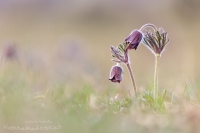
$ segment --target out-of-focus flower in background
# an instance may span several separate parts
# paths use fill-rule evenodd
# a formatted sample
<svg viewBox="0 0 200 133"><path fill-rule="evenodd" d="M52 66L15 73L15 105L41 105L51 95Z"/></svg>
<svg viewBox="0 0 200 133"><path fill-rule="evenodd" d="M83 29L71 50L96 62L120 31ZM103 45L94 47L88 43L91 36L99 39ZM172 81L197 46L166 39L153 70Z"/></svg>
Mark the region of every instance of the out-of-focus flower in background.
<svg viewBox="0 0 200 133"><path fill-rule="evenodd" d="M18 58L18 53L16 44L13 42L7 42L3 45L2 52L2 57L1 57L3 61L6 60L13 60Z"/></svg>

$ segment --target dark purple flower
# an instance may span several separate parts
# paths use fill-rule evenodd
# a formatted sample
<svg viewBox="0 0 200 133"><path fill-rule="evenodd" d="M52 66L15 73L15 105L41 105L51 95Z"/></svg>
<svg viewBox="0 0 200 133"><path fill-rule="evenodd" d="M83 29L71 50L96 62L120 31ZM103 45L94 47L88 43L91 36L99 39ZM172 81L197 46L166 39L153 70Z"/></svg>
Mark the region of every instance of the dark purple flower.
<svg viewBox="0 0 200 133"><path fill-rule="evenodd" d="M110 76L109 80L113 81L111 82L116 82L120 83L122 79L122 76L123 70L121 66L116 65L112 67L110 72Z"/></svg>
<svg viewBox="0 0 200 133"><path fill-rule="evenodd" d="M131 49L129 50L134 49L136 50L143 37L143 34L138 30L133 30L129 36L125 39L125 42L129 43L128 49Z"/></svg>

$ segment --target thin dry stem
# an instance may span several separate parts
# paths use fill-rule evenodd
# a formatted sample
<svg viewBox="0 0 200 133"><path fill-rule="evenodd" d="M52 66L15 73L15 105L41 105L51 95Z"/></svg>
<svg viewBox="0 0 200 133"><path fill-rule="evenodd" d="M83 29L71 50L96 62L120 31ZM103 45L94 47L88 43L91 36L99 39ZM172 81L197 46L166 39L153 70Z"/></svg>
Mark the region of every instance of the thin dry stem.
<svg viewBox="0 0 200 133"><path fill-rule="evenodd" d="M132 70L130 66L130 63L128 61L126 64L129 72L132 83L134 90L135 96L137 96L137 92L136 89L137 91L135 80L134 81L134 76Z"/></svg>

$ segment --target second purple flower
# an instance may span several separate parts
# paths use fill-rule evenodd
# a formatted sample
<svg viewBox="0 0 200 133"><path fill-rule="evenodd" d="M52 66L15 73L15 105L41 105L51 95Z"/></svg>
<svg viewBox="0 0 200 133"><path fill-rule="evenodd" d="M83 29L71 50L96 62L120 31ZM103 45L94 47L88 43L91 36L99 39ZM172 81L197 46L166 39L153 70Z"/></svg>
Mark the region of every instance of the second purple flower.
<svg viewBox="0 0 200 133"><path fill-rule="evenodd" d="M126 42L129 44L128 49L131 49L129 50L134 49L136 50L143 37L143 34L138 30L133 30L129 36L125 39L125 43Z"/></svg>

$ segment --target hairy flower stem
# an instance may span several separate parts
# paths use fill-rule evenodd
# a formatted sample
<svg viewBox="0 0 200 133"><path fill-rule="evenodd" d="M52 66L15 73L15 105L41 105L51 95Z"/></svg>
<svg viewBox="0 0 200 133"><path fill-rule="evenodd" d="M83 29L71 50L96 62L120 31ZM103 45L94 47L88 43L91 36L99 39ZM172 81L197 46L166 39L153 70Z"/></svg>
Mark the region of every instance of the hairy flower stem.
<svg viewBox="0 0 200 133"><path fill-rule="evenodd" d="M154 99L156 100L158 96L158 74L159 66L159 62L160 54L155 54L155 67L154 80Z"/></svg>
<svg viewBox="0 0 200 133"><path fill-rule="evenodd" d="M144 25L140 28L140 31L142 31L146 28L149 27L153 28L154 31L157 31L157 27L153 24L149 23Z"/></svg>
<svg viewBox="0 0 200 133"><path fill-rule="evenodd" d="M130 66L130 63L128 61L126 64L129 72L132 83L134 90L135 96L137 96L137 92L136 89L137 91L135 80L134 81L134 76L132 70Z"/></svg>

